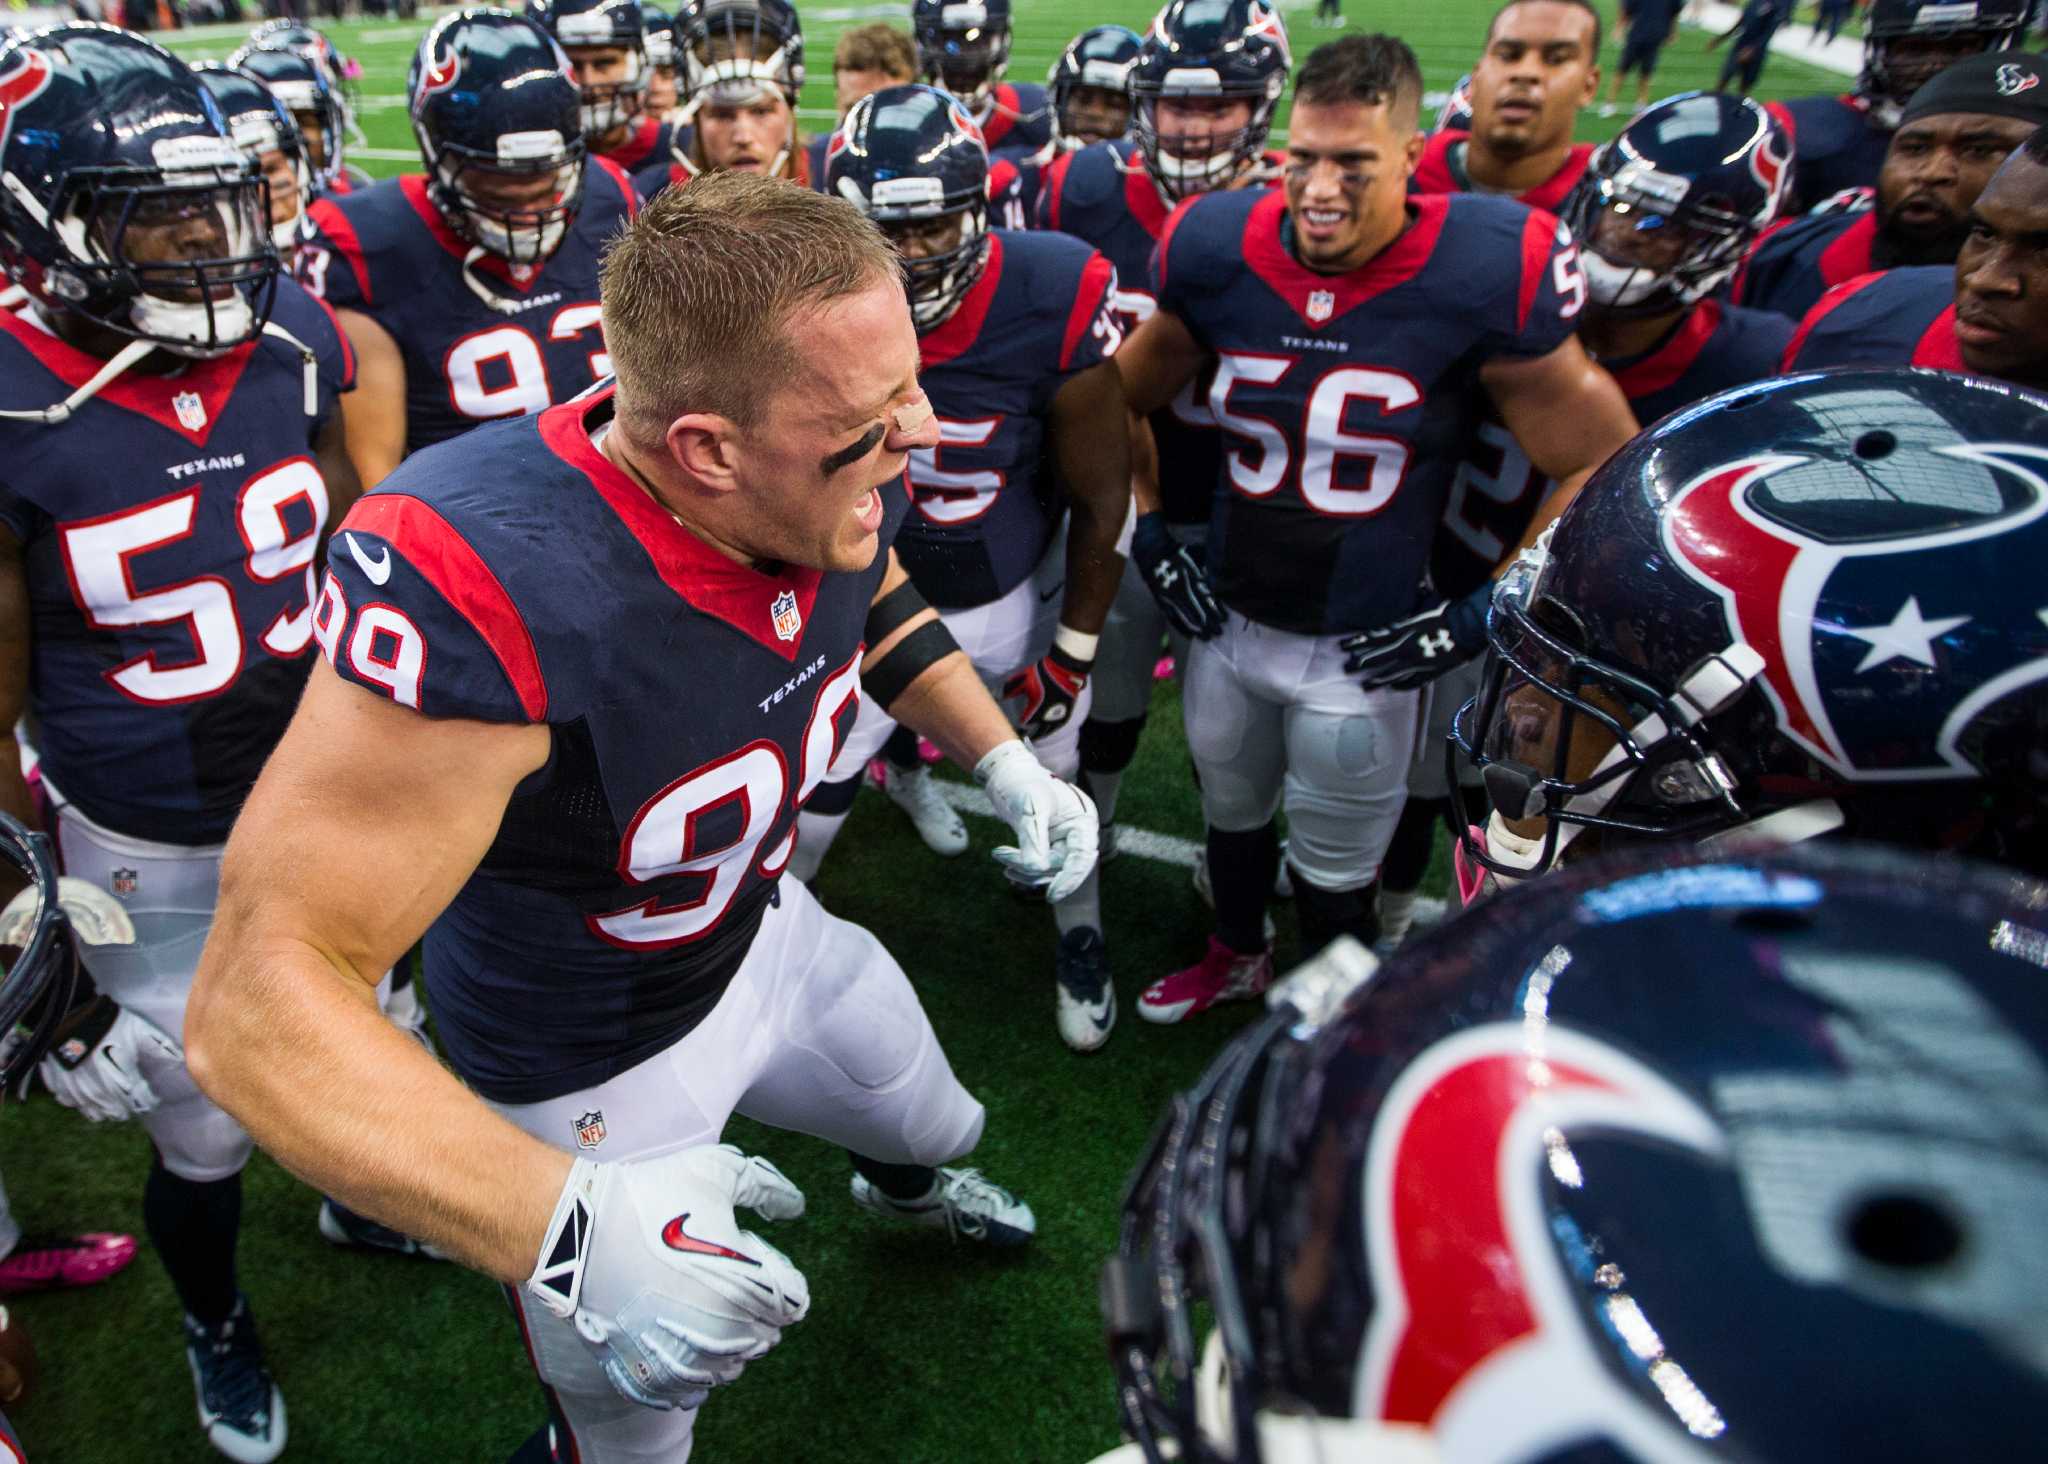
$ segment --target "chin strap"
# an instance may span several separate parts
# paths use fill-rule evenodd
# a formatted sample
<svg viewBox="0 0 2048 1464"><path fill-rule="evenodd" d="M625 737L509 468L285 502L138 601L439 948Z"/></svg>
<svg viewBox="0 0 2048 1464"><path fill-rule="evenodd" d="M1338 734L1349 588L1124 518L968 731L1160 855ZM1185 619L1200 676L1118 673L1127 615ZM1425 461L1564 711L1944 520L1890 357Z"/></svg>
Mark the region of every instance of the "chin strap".
<svg viewBox="0 0 2048 1464"><path fill-rule="evenodd" d="M78 408L94 397L111 382L158 347L154 341L137 339L129 342L88 380L61 401L46 408L26 410L0 410L0 418L35 422L50 426L58 425L68 420Z"/></svg>
<svg viewBox="0 0 2048 1464"><path fill-rule="evenodd" d="M493 256L483 245L474 245L464 256L461 267L461 274L464 284L488 307L499 314L514 315L520 313L519 306L492 291L473 267L480 260Z"/></svg>
<svg viewBox="0 0 2048 1464"><path fill-rule="evenodd" d="M282 341L299 353L302 365L304 414L310 419L318 416L317 357L313 350L274 320L266 320L262 330L262 334Z"/></svg>

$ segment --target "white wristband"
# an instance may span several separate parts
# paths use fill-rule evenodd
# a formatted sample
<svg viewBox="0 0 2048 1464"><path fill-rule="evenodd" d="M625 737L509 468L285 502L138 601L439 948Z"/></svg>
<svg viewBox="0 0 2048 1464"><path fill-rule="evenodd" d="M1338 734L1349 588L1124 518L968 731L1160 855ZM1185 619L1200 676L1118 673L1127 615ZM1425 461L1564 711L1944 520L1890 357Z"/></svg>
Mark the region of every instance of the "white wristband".
<svg viewBox="0 0 2048 1464"><path fill-rule="evenodd" d="M526 1284L526 1290L560 1318L572 1318L579 1303L595 1206L595 1193L600 1177L599 1168L592 1160L576 1160L559 1196L535 1269Z"/></svg>
<svg viewBox="0 0 2048 1464"><path fill-rule="evenodd" d="M1100 636L1074 630L1063 623L1057 626L1053 645L1075 660L1090 664L1096 657Z"/></svg>

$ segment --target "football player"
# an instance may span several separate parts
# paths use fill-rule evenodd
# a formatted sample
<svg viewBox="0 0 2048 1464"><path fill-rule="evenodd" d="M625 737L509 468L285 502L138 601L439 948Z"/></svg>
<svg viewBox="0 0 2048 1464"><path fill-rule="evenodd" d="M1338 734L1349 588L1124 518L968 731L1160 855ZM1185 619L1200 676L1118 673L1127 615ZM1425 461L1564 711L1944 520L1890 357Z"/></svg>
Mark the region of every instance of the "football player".
<svg viewBox="0 0 2048 1464"><path fill-rule="evenodd" d="M537 413L609 374L596 293L599 249L637 205L631 182L614 164L584 155L576 87L560 48L532 21L498 11L462 11L442 18L424 35L407 79L411 118L427 168L342 197L319 199L309 210L313 233L300 252L299 277L336 308L361 360L358 386L344 404L350 453L367 485L382 480L406 454L498 417Z"/></svg>
<svg viewBox="0 0 2048 1464"><path fill-rule="evenodd" d="M707 172L727 170L759 173L813 186L809 154L797 134L796 108L804 77L803 40L797 11L784 0L721 0L718 4L686 8L677 29L686 125L678 128L668 154L636 175L634 181L643 199Z"/></svg>
<svg viewBox="0 0 2048 1464"><path fill-rule="evenodd" d="M1828 835L1966 852L2041 871L2048 844L2039 770L2048 739L2048 632L2037 615L2036 547L2048 541L2047 399L1947 373L1898 370L1794 375L1732 391L1665 421L1612 460L1498 586L1488 623L1492 647L1481 695L1458 714L1456 744L1481 769L1494 809L1487 821L1461 816L1460 881L1514 880L1643 840L1789 844ZM2008 274L2025 241L1994 246ZM2033 228L2048 215L2045 190Z"/></svg>
<svg viewBox="0 0 2048 1464"><path fill-rule="evenodd" d="M643 109L646 114L665 122L680 100L675 51L675 18L665 10L650 4L642 4L643 40L648 60L648 81L643 100Z"/></svg>
<svg viewBox="0 0 2048 1464"><path fill-rule="evenodd" d="M2007 159L1971 210L1970 231L1953 268L1925 267L1864 276L1831 290L1802 321L1785 355L1785 370L1810 370L1847 365L1911 365L1968 372L2038 389L2048 387L2048 254L2042 242L2048 231L2048 129L2041 129Z"/></svg>
<svg viewBox="0 0 2048 1464"><path fill-rule="evenodd" d="M1729 30L1710 39L1707 48L1710 52L1733 40L1714 87L1716 93L1724 92L1731 81L1739 81L1738 93L1745 94L1755 89L1768 56L1770 43L1777 30L1791 17L1794 0L1743 0L1742 8Z"/></svg>
<svg viewBox="0 0 2048 1464"><path fill-rule="evenodd" d="M1113 266L1087 245L1061 234L988 229L987 151L960 102L933 87L889 87L856 104L829 151L826 193L851 200L881 226L902 256L920 355L920 381L938 418L939 443L910 455L911 508L895 548L920 595L935 607L988 686L1003 699L1046 768L1067 779L1076 772L1097 643L1124 564L1120 542L1129 512L1128 436L1121 388L1110 357L1120 341ZM1117 1013L1093 876L1053 908L1060 936L1055 969L1057 1027L1070 1048L1088 1052L1106 1041ZM878 707L864 701L855 733L801 825L800 878L812 875L852 802L868 759L888 740L893 725ZM940 798L914 750L895 743L884 785L901 805Z"/></svg>
<svg viewBox="0 0 2048 1464"><path fill-rule="evenodd" d="M1096 1464L1352 1461L1465 1464L1567 1459L1646 1461L2013 1459L2034 1454L2048 1374L2030 1341L2048 1302L2035 1218L2047 1203L2048 987L2040 978L2042 885L1957 860L1848 849L1702 855L1675 850L1564 872L1503 897L1381 968L1355 949L1330 953L1290 976L1267 1018L1239 1035L1169 1110L1131 1181L1100 1293L1126 1444Z"/></svg>
<svg viewBox="0 0 2048 1464"><path fill-rule="evenodd" d="M1638 79L1635 107L1638 112L1648 105L1651 82L1662 48L1676 37L1682 0L1624 0L1621 10L1626 29L1615 68L1611 76L1607 98L1600 108L1600 117L1612 117L1618 112L1621 89L1626 77L1633 71Z"/></svg>
<svg viewBox="0 0 2048 1464"><path fill-rule="evenodd" d="M1048 88L1053 137L1041 150L1027 153L1014 149L992 160L990 190L1003 228L1029 228L1038 215L1038 200L1046 170L1062 155L1095 143L1120 141L1129 130L1131 108L1127 83L1141 47L1141 38L1124 26L1102 25L1083 32L1068 43L1049 73Z"/></svg>
<svg viewBox="0 0 2048 1464"><path fill-rule="evenodd" d="M1052 122L1045 87L1004 82L1012 41L1011 0L913 0L912 31L923 80L959 98L977 124L992 155L1013 150L1026 154L1038 152L1052 139Z"/></svg>
<svg viewBox="0 0 2048 1464"><path fill-rule="evenodd" d="M1472 114L1469 130L1443 126L1429 136L1411 184L1416 193L1484 192L1510 195L1533 207L1556 210L1584 172L1593 146L1572 142L1577 114L1598 96L1601 17L1588 0L1509 0L1495 13L1483 52L1471 75L1468 98Z"/></svg>
<svg viewBox="0 0 2048 1464"><path fill-rule="evenodd" d="M1973 55L2004 50L2020 44L2030 7L2029 0L1972 0L1967 5L1938 0L1872 0L1865 17L1862 72L1852 93L1808 97L1767 104L1794 139L1795 180L1787 215L1807 210L1844 191L1875 186L1901 112L1911 98L1946 67Z"/></svg>
<svg viewBox="0 0 2048 1464"><path fill-rule="evenodd" d="M663 110L645 106L651 70L643 12L638 0L529 0L525 14L553 37L569 57L580 92L582 138L587 155L609 160L630 174L668 155L672 135Z"/></svg>
<svg viewBox="0 0 2048 1464"><path fill-rule="evenodd" d="M907 455L939 444L897 256L847 202L730 171L663 194L606 254L603 296L617 385L416 455L344 520L329 558L317 632L328 653L233 835L221 927L209 944L187 1034L204 1077L286 1165L508 1284L550 1401L560 1455L597 1464L687 1457L696 1408L807 1312L802 1273L734 1220L735 1205L794 1219L805 1199L773 1166L715 1142L733 1112L857 1148L856 1201L871 1212L992 1244L1029 1239L1030 1209L970 1169L933 1169L976 1145L985 1113L954 1076L906 977L872 934L828 915L786 869L798 811L825 776L863 690L971 768L1017 837L997 858L1057 899L1093 867L1095 814L1083 795L1044 772L887 547L907 511ZM425 974L451 1074L375 1014L371 981L425 930Z"/></svg>
<svg viewBox="0 0 2048 1464"><path fill-rule="evenodd" d="M313 175L300 132L290 112L263 83L222 63L201 63L192 69L220 107L238 147L263 175L267 186L272 241L286 270L290 270L306 224L306 213L313 195Z"/></svg>
<svg viewBox="0 0 2048 1464"><path fill-rule="evenodd" d="M918 75L917 54L908 32L898 25L877 21L854 26L841 31L835 44L833 66L836 118L841 123L859 99L886 87L916 82ZM804 146L813 187L823 188L826 149L832 134L828 132L811 138Z"/></svg>
<svg viewBox="0 0 2048 1464"><path fill-rule="evenodd" d="M1258 0L1230 0L1221 6L1178 0L1160 11L1131 71L1132 137L1094 144L1054 160L1041 193L1038 224L1092 244L1117 270L1124 328L1134 330L1155 308L1146 284L1151 256L1177 203L1211 189L1262 188L1277 180L1279 158L1265 147L1292 60L1279 14ZM1207 372L1134 431L1133 490L1137 517L1128 566L1106 624L1093 678L1093 707L1081 734L1082 775L1104 821L1103 847L1113 852L1120 780L1136 756L1150 704L1153 674L1163 639L1172 634L1177 665L1186 665L1186 637L1213 633L1222 619L1198 562L1222 447L1207 407Z"/></svg>
<svg viewBox="0 0 2048 1464"><path fill-rule="evenodd" d="M1637 429L1622 394L1572 334L1588 293L1573 243L1554 217L1507 199L1466 194L1409 196L1407 186L1425 142L1417 127L1422 78L1412 50L1391 36L1359 36L1325 44L1300 69L1290 121L1285 192L1206 193L1177 212L1155 253L1151 287L1158 307L1116 357L1134 411L1164 407L1214 357L1209 404L1227 439L1205 554L1225 624L1191 648L1184 695L1188 744L1200 776L1218 928L1200 962L1154 982L1138 1005L1147 1020L1177 1022L1221 1000L1263 992L1273 970L1262 918L1278 855L1270 821L1284 796L1290 831L1289 863L1304 947L1313 951L1344 933L1372 942L1374 883L1403 801L1418 729L1417 688L1484 644L1484 589L1430 606L1424 574L1454 468L1483 405L1490 401L1534 466L1559 483L1550 512Z"/></svg>
<svg viewBox="0 0 2048 1464"><path fill-rule="evenodd" d="M347 114L337 78L330 76L319 61L291 51L251 45L235 52L226 64L257 79L284 104L297 124L313 176L315 194L341 195L368 185L368 177L346 162Z"/></svg>
<svg viewBox="0 0 2048 1464"><path fill-rule="evenodd" d="M286 1417L234 1273L247 1133L195 1086L177 1043L191 981L218 889L221 844L300 695L312 659L315 556L328 522L356 493L335 407L352 365L331 313L279 273L261 177L239 152L204 88L183 62L127 31L70 24L12 38L0 51L0 94L11 98L0 172L0 261L29 300L0 318L0 620L0 727L0 808L50 829L64 868L131 938L85 947L85 980L38 1070L57 1099L95 1119L137 1118L152 1140L142 1205L146 1232L178 1295L202 1428L215 1448L243 1462L274 1459L286 1443ZM40 755L36 793L26 784L11 729L31 715Z"/></svg>
<svg viewBox="0 0 2048 1464"><path fill-rule="evenodd" d="M1733 299L1799 321L1828 289L1861 275L1895 267L1952 263L1969 229L1969 209L1998 166L2048 115L2048 58L2019 52L1971 58L1942 71L1910 100L1888 148L1873 199L1866 191L1845 195L1809 215L1780 223L1757 242L1734 281Z"/></svg>

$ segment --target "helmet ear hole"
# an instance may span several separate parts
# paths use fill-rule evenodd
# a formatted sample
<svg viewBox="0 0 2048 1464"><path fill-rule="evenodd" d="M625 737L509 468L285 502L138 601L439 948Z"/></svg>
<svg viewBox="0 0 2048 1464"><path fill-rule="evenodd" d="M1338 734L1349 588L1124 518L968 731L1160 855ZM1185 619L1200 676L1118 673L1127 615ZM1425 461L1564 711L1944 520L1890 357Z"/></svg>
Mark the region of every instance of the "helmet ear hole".
<svg viewBox="0 0 2048 1464"><path fill-rule="evenodd" d="M1937 1269L1953 1261L1964 1250L1965 1238L1959 1223L1947 1208L1928 1196L1912 1193L1885 1193L1864 1197L1844 1219L1845 1238L1853 1251L1865 1261L1890 1271L1909 1274Z"/></svg>
<svg viewBox="0 0 2048 1464"><path fill-rule="evenodd" d="M1861 434L1853 443L1853 451L1858 458L1868 461L1877 461L1889 456L1897 447L1897 437L1891 432L1882 428Z"/></svg>

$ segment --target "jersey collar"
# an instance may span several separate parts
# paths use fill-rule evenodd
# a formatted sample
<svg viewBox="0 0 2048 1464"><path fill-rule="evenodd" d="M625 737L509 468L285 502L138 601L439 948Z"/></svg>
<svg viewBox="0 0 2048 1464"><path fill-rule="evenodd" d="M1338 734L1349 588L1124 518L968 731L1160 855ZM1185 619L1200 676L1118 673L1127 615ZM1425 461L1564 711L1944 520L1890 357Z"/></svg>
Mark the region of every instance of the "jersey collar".
<svg viewBox="0 0 2048 1464"><path fill-rule="evenodd" d="M1407 228L1379 254L1360 267L1338 276L1313 271L1296 260L1282 242L1281 226L1287 215L1285 195L1275 190L1262 197L1249 212L1243 238L1243 254L1251 270L1290 306L1308 329L1320 329L1360 305L1411 280L1424 268L1435 248L1449 208L1445 195L1416 195L1407 201L1413 216Z"/></svg>
<svg viewBox="0 0 2048 1464"><path fill-rule="evenodd" d="M1916 343L1911 359L1911 365L1964 373L1971 369L1963 362L1955 332L1957 316L1956 307L1952 303L1941 311Z"/></svg>
<svg viewBox="0 0 2048 1464"><path fill-rule="evenodd" d="M930 369L946 364L967 352L977 341L996 294L1003 265L1003 247L1001 231L989 231L987 257L980 277L952 313L934 329L919 338L921 369Z"/></svg>
<svg viewBox="0 0 2048 1464"><path fill-rule="evenodd" d="M221 417L257 344L251 341L215 358L194 360L172 375L153 375L131 370L118 375L93 397L143 417L203 448ZM70 389L81 387L107 364L7 310L0 310L0 330L14 339L49 372Z"/></svg>
<svg viewBox="0 0 2048 1464"><path fill-rule="evenodd" d="M1710 299L1700 302L1661 343L1636 357L1602 363L1632 402L1672 387L1689 371L1719 327L1723 315L1720 302Z"/></svg>
<svg viewBox="0 0 2048 1464"><path fill-rule="evenodd" d="M427 177L423 174L405 174L398 179L401 191L441 247L459 261L468 259L473 246L455 233L429 195ZM546 262L517 271L503 259L486 253L469 267L504 283L522 293L530 291L544 273Z"/></svg>
<svg viewBox="0 0 2048 1464"><path fill-rule="evenodd" d="M630 172L649 161L663 144L663 127L659 120L643 112L637 116L626 139L619 147L604 155L605 159Z"/></svg>
<svg viewBox="0 0 2048 1464"><path fill-rule="evenodd" d="M700 612L717 618L784 660L795 661L823 574L817 569L789 567L774 575L764 574L710 547L664 510L590 441L589 430L611 416L614 386L543 411L539 424L544 442L560 459L581 471L645 551L657 575L680 598ZM796 637L784 639L775 630L775 604L784 594L794 595L800 618Z"/></svg>

